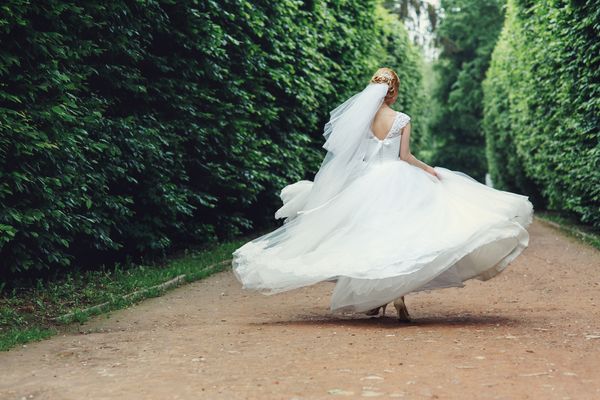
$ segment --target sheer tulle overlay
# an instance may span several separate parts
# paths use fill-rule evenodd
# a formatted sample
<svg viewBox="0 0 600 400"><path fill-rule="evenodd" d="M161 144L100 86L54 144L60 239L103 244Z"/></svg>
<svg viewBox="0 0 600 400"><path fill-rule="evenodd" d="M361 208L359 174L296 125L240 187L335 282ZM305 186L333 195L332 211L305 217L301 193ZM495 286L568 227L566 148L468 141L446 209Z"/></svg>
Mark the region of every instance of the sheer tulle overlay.
<svg viewBox="0 0 600 400"><path fill-rule="evenodd" d="M528 246L529 236L526 228L532 222L533 207L526 196L491 188L458 171L435 166L441 180L399 158L400 130L409 118L399 112L397 119L406 118L403 124L396 124L384 140L370 137L364 169L333 198L319 207L303 210L312 187L312 181L300 181L286 187L281 192L283 207L277 211L276 217L286 217L285 223L277 229L245 244L233 253L233 271L245 289L257 290L264 294L273 294L325 281L336 282L331 299L331 310L362 312L392 301L397 297L416 291L463 285L464 281L474 278L486 280L498 274Z"/></svg>

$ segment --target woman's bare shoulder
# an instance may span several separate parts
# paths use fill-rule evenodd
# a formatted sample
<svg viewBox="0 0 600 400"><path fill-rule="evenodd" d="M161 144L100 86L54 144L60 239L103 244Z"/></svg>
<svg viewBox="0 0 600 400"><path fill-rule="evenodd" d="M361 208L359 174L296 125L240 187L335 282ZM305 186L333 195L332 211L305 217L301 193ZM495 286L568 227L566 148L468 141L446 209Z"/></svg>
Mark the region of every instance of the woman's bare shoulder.
<svg viewBox="0 0 600 400"><path fill-rule="evenodd" d="M377 119L381 121L387 121L395 119L396 115L397 115L397 111L394 110L390 108L391 109L383 109L379 110L375 117Z"/></svg>

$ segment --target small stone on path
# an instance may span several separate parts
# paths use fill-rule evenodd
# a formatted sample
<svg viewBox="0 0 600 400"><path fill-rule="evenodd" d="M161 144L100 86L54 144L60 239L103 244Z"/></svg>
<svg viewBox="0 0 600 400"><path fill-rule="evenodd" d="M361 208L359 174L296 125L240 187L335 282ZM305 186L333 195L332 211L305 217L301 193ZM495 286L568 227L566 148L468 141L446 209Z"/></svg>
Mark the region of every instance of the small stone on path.
<svg viewBox="0 0 600 400"><path fill-rule="evenodd" d="M362 397L378 397L384 395L384 393L380 392L373 391L369 390L364 390L361 394Z"/></svg>
<svg viewBox="0 0 600 400"><path fill-rule="evenodd" d="M348 391L340 389L330 389L329 391L328 389L328 394L335 395L346 396L350 396L354 395L354 392L352 391Z"/></svg>

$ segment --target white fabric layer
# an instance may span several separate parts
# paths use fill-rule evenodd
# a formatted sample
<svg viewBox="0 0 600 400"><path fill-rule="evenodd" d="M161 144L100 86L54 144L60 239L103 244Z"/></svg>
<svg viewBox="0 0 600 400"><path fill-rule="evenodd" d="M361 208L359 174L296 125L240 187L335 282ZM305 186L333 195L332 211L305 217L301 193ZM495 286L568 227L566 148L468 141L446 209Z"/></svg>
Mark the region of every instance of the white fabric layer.
<svg viewBox="0 0 600 400"><path fill-rule="evenodd" d="M280 193L284 206L278 212L278 217L287 217L284 225L243 245L233 253L233 272L245 289L257 290L265 294L274 294L324 281L335 281L336 285L331 298L331 310L362 312L387 303L410 292L462 285L468 279L488 280L499 273L528 246L529 236L526 228L532 222L533 208L527 196L494 189L480 183L462 172L435 166L441 180L398 158L402 135L390 133L383 141L372 136L368 139L364 170L330 201L318 208L303 212L303 208L312 186L310 181L301 181L288 186Z"/></svg>
<svg viewBox="0 0 600 400"><path fill-rule="evenodd" d="M330 120L325 125L323 134L326 140L322 147L328 151L314 179L314 182L306 200L306 204L302 211L307 211L319 208L333 199L354 179L365 169L363 161L367 145L366 139L369 134L373 118L380 107L389 88L387 84L370 83L360 92L349 99L330 113Z"/></svg>

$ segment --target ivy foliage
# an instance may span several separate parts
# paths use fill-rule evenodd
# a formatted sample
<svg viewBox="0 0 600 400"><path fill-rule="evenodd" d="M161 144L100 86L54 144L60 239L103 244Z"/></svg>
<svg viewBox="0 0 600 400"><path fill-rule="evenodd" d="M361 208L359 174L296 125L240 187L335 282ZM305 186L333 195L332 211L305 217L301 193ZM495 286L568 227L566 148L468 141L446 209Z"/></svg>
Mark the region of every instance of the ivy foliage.
<svg viewBox="0 0 600 400"><path fill-rule="evenodd" d="M494 50L490 67L484 85L484 128L487 144L486 153L494 184L500 188L530 195L539 206L573 215L583 222L600 229L600 40L600 2L596 0L581 1L569 0L546 0L542 1L508 0L507 15L499 41Z"/></svg>
<svg viewBox="0 0 600 400"><path fill-rule="evenodd" d="M439 58L434 65L436 80L433 96L436 103L435 112L431 119L430 130L434 143L431 156L431 163L467 173L483 183L487 169L485 153L485 139L482 128L483 110L483 94L481 84L489 65L491 54L501 29L504 16L503 9L504 0L441 0L442 15L436 38L441 50Z"/></svg>
<svg viewBox="0 0 600 400"><path fill-rule="evenodd" d="M228 238L273 223L272 213L279 205L277 193L285 185L302 178L311 179L321 160L322 128L330 110L365 85L376 68L385 64L399 71L406 84L402 86L399 107L418 119L418 101L408 94L420 85L419 55L411 45L403 26L388 14L376 0L252 1L243 0L203 1L146 0L101 2L8 0L2 3L0 20L0 273L17 273L30 270L77 268L129 258L155 258L182 247Z"/></svg>

